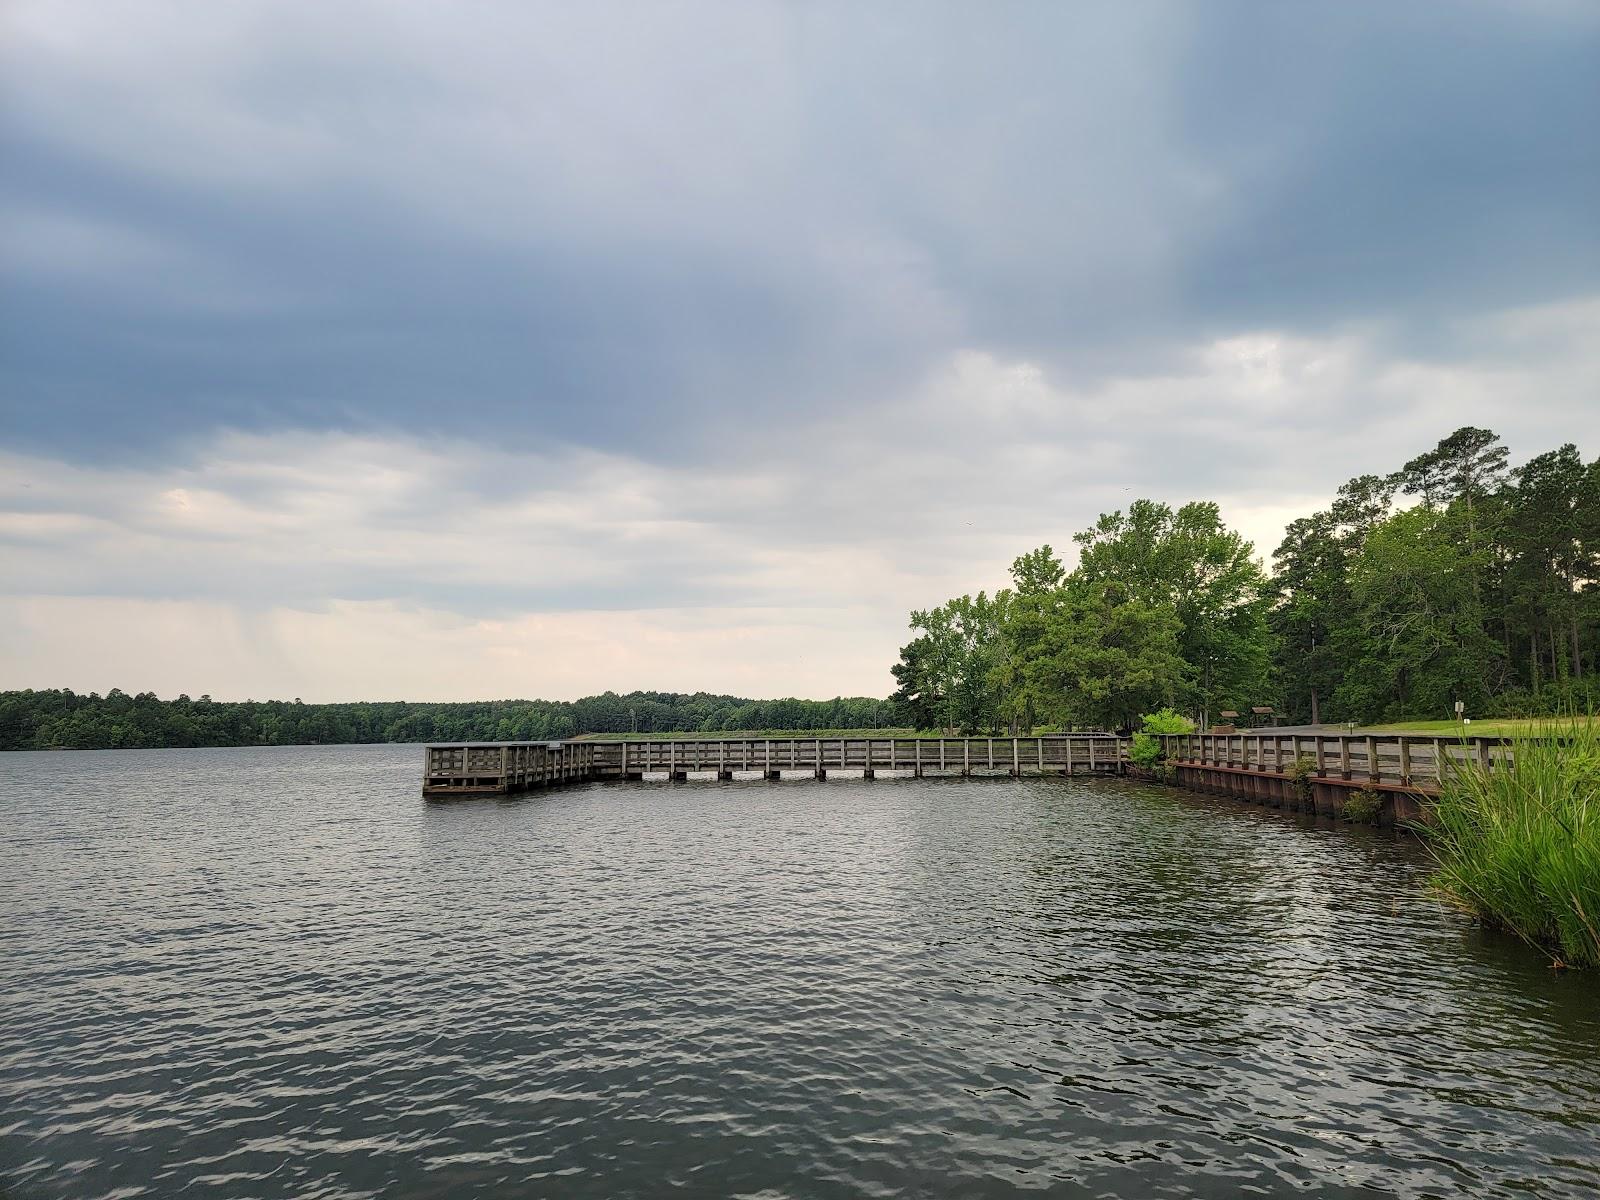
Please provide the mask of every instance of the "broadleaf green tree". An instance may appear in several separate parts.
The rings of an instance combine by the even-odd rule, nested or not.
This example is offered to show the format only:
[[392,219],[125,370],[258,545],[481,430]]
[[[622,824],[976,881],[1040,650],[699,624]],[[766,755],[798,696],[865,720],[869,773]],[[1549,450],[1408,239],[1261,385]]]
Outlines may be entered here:
[[1187,668],[1178,701],[1206,723],[1219,710],[1262,703],[1270,697],[1271,630],[1267,621],[1271,602],[1269,582],[1249,540],[1225,525],[1215,502],[1192,502],[1177,509],[1149,500],[1137,500],[1125,511],[1102,515],[1094,527],[1077,535],[1081,558],[1074,575],[1085,581],[1115,581],[1127,589],[1129,596],[1156,607],[1169,607],[1180,623],[1178,651]]
[[1037,711],[1047,720],[1067,727],[1115,729],[1131,727],[1143,710],[1173,704],[1184,682],[1184,663],[1178,646],[1183,627],[1170,607],[1147,602],[1116,581],[1074,579],[1050,594],[1050,602],[1040,609],[1037,639],[1022,672]]

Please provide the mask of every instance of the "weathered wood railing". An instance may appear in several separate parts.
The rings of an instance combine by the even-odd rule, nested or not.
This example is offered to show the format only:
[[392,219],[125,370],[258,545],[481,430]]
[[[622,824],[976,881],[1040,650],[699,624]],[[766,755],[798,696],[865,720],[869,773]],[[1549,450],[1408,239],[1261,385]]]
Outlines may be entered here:
[[451,745],[430,745],[425,748],[424,793],[440,795],[457,794],[503,793],[580,781],[593,777],[595,744],[582,742],[536,742],[532,743],[459,743]]
[[1490,737],[1457,738],[1401,734],[1317,735],[1255,731],[1226,734],[1164,735],[1162,739],[1167,760],[1182,767],[1257,775],[1300,776],[1314,781],[1435,794],[1452,769],[1464,766],[1487,768],[1511,763],[1512,744],[1509,739]]
[[727,779],[738,773],[758,773],[765,778],[781,778],[785,772],[803,772],[822,779],[830,772],[859,773],[870,780],[882,772],[915,776],[1121,773],[1128,759],[1129,740],[1108,733],[1017,737],[939,738],[725,738],[432,745],[425,750],[424,793],[437,796],[513,792],[560,783],[594,780],[640,779],[657,774],[680,780],[697,773]]

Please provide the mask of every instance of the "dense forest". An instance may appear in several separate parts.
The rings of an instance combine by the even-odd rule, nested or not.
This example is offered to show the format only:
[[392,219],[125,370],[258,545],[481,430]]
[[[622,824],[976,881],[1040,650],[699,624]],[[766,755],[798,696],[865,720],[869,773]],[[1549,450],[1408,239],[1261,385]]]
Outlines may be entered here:
[[30,749],[174,747],[483,740],[540,740],[567,737],[578,733],[700,731],[735,729],[849,729],[874,727],[889,717],[892,705],[882,699],[848,698],[818,701],[788,699],[759,701],[702,693],[607,693],[572,702],[512,701],[457,703],[366,702],[307,704],[298,701],[215,701],[207,696],[162,701],[150,692],[130,695],[115,688],[104,696],[66,690],[0,692],[0,750]]
[[1465,426],[1389,475],[1365,475],[1345,483],[1328,508],[1290,523],[1268,571],[1211,502],[1170,506],[1142,499],[1076,535],[1079,562],[1069,573],[1049,545],[1022,556],[1012,566],[1013,587],[959,598],[910,615],[914,636],[894,668],[901,720],[920,726],[981,731],[1040,726],[1123,727],[1158,709],[1175,708],[1204,725],[1223,711],[1270,705],[1292,721],[1372,721],[1449,717],[1458,699],[1475,715],[1527,716],[1593,708],[1600,696],[1600,459],[1586,463],[1571,443],[1510,468],[1507,450],[1492,431]]

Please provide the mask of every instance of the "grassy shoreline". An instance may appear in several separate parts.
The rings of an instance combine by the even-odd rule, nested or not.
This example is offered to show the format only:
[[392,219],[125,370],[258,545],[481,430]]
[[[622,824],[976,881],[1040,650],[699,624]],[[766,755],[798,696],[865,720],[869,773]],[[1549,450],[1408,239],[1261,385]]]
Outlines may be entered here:
[[1548,953],[1562,967],[1600,967],[1600,724],[1581,719],[1543,722],[1539,728],[1516,734],[1513,769],[1486,771],[1466,767],[1452,774],[1430,811],[1432,819],[1423,831],[1439,865],[1431,883],[1448,901],[1489,924],[1509,931]]

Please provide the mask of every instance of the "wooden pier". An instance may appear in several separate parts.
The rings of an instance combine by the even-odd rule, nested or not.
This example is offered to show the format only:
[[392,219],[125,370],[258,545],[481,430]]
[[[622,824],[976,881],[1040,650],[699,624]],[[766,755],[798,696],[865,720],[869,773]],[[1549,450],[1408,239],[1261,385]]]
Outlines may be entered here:
[[[1116,775],[1128,772],[1131,741],[1110,733],[1015,737],[934,737],[719,738],[439,744],[426,747],[423,792],[428,798],[510,794],[579,783],[655,779],[666,780],[851,776],[872,779],[879,777]],[[1455,770],[1504,768],[1511,763],[1512,741],[1495,737],[1457,738],[1410,735],[1335,735],[1280,733],[1268,730],[1223,734],[1162,735],[1169,781],[1181,786],[1282,808],[1340,816],[1353,792],[1369,792],[1381,798],[1380,823],[1422,818],[1423,804]]]
[[461,795],[504,794],[585,781],[593,778],[595,742],[521,742],[517,743],[465,743],[430,745],[425,749],[424,795]]
[[1383,800],[1378,819],[1385,823],[1423,818],[1422,801],[1437,794],[1451,773],[1465,769],[1494,770],[1511,766],[1512,740],[1494,737],[1457,738],[1401,734],[1351,735],[1282,734],[1268,730],[1225,734],[1164,735],[1161,741],[1176,784],[1279,807],[1342,816],[1347,798],[1356,790],[1375,794]]
[[773,780],[796,776],[826,779],[831,773],[873,779],[881,775],[914,777],[1121,774],[1128,761],[1129,740],[1108,733],[1017,737],[929,738],[704,738],[698,739],[436,744],[426,747],[423,792],[430,797],[506,794],[582,782],[650,779],[685,780],[695,777],[728,780],[744,775]]

